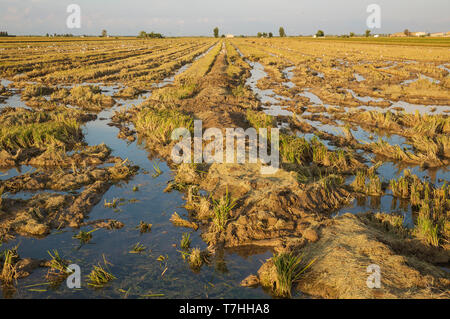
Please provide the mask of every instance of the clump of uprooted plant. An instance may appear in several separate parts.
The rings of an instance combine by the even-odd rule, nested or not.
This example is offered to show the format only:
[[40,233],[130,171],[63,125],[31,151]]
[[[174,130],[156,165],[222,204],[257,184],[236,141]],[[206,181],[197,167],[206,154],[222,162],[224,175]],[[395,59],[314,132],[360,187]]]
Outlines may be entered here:
[[81,135],[81,131],[79,123],[72,119],[65,118],[58,121],[54,121],[39,123],[33,123],[21,125],[5,127],[0,127],[0,148],[11,152],[11,151],[15,152],[21,149],[26,149],[34,147],[39,148],[45,148],[49,145],[70,146],[75,144],[80,141]]
[[198,229],[198,225],[195,223],[181,218],[178,213],[174,212],[171,217],[170,220],[174,226],[184,227],[189,228],[196,230]]
[[443,166],[445,158],[450,158],[450,118],[446,115],[421,115],[417,112],[413,114],[398,112],[400,113],[393,113],[389,111],[385,113],[374,111],[368,111],[366,112],[356,112],[340,115],[341,118],[348,121],[358,123],[364,126],[375,128],[381,128],[390,132],[404,136],[408,138],[408,143],[412,145],[415,152],[408,151],[397,145],[392,145],[380,139],[379,141],[369,145],[373,152],[399,161],[403,161],[409,163],[418,163],[430,166]]
[[80,123],[95,119],[96,116],[92,114],[88,114],[82,110],[72,109],[62,106],[58,106],[53,109],[44,111],[28,109],[20,107],[12,108],[14,107],[6,107],[1,110],[0,115],[0,122],[2,126],[7,127],[30,124],[36,123],[53,122],[60,122],[66,119],[73,119]]
[[185,128],[191,131],[193,130],[193,119],[189,116],[184,114],[178,110],[173,108],[163,106],[162,104],[157,106],[150,106],[142,108],[137,114],[134,120],[135,127],[138,132],[148,138],[154,141],[158,141],[163,144],[169,143],[171,139],[171,135],[174,129],[179,128]]
[[355,191],[371,196],[379,196],[383,195],[383,191],[382,182],[379,176],[375,174],[376,168],[380,166],[381,161],[374,166],[368,169],[358,170],[355,176],[355,178],[351,185]]
[[73,271],[68,268],[69,264],[69,261],[63,259],[57,250],[53,250],[53,254],[49,251],[48,253],[51,258],[48,264],[49,265],[49,269],[46,276],[47,280],[53,285],[58,285],[68,277]]
[[52,94],[54,91],[54,89],[50,87],[45,86],[41,84],[30,84],[32,85],[27,85],[23,90],[21,96],[22,100],[27,100],[33,97],[39,97]]
[[85,109],[96,111],[99,111],[106,107],[110,107],[115,104],[115,100],[110,96],[105,95],[101,93],[101,89],[95,86],[87,85],[89,86],[76,86],[69,90],[63,88],[59,90],[52,93],[51,99],[56,101],[60,101],[66,104],[76,105]]
[[151,231],[153,225],[149,223],[143,222],[145,221],[140,221],[139,225],[137,227],[140,231],[141,234],[146,233]]
[[2,210],[4,204],[3,200],[6,196],[5,191],[5,187],[3,186],[1,187],[0,188],[0,213],[4,212]]
[[2,266],[0,274],[0,281],[6,286],[11,286],[17,277],[17,270],[15,265],[19,257],[17,253],[17,247],[10,249],[5,249],[0,256],[0,263],[2,263],[1,267]]
[[66,151],[69,151],[81,144],[82,136],[81,123],[93,118],[91,116],[87,116],[78,111],[69,112],[67,108],[60,107],[48,112],[28,110],[21,108],[3,110],[0,115],[0,153],[4,154],[0,158],[0,166],[10,166],[25,163],[32,158],[38,157],[42,160],[63,163],[66,157]]
[[[340,149],[335,151],[331,151],[315,136],[309,141],[304,138],[286,134],[282,132],[279,137],[280,141],[280,145],[279,150],[281,158],[284,163],[293,164],[303,167],[308,166],[316,166],[330,169],[336,172],[349,173],[357,167],[363,166],[353,157],[351,152]],[[271,128],[275,127],[275,121],[273,117],[262,112],[257,112],[252,110],[248,110],[246,116],[248,121],[254,129],[265,128]],[[268,139],[272,136],[268,132]]]
[[412,174],[409,170],[405,170],[403,176],[397,179],[391,179],[390,186],[393,196],[405,199],[409,199],[414,210],[418,211],[418,215],[415,228],[413,233],[418,237],[422,239],[429,244],[437,247],[447,242],[450,236],[449,230],[450,228],[450,222],[448,218],[448,213],[450,210],[450,186],[445,183],[440,187],[436,187],[428,182],[421,181],[417,176]]
[[287,298],[291,297],[292,285],[297,282],[298,282],[301,276],[315,261],[315,259],[311,260],[309,263],[305,264],[303,260],[304,255],[297,255],[293,253],[287,253],[283,252],[285,253],[280,253],[273,256],[272,259],[275,271],[275,284],[273,288],[272,286],[273,291],[277,296]]
[[187,250],[189,249],[191,244],[190,233],[183,233],[182,238],[180,242],[180,247],[185,250]]
[[280,155],[284,163],[290,163],[302,167],[318,167],[324,169],[328,173],[333,172],[337,173],[352,174],[355,169],[365,167],[360,162],[355,159],[352,152],[340,149],[335,151],[330,151],[317,137],[313,137],[309,142],[305,138],[282,134],[280,136]]
[[77,234],[72,237],[80,241],[80,244],[85,244],[90,242],[93,236],[92,237],[92,233],[99,229],[96,229],[98,228],[91,230],[87,232],[85,231],[81,231]]
[[441,114],[437,115],[432,115],[426,114],[422,115],[417,111],[413,114],[400,112],[394,113],[390,111],[384,112],[386,113],[375,111],[368,111],[364,112],[353,112],[340,114],[339,117],[347,121],[358,123],[364,126],[371,126],[375,128],[381,128],[390,132],[399,134],[403,136],[410,137],[417,135],[428,136],[434,136],[440,134],[448,134],[450,131],[450,117]]
[[[276,126],[276,122],[274,117],[263,112],[254,111],[249,109],[246,114],[246,118],[250,125],[257,130],[261,128],[265,128],[269,129],[274,127]],[[270,134],[268,134],[268,137],[270,137]]]
[[430,167],[438,167],[444,165],[444,162],[439,158],[439,154],[436,152],[440,149],[432,146],[421,146],[420,149],[426,148],[428,152],[424,153],[417,149],[418,152],[411,152],[402,148],[398,145],[392,145],[385,141],[379,138],[379,141],[374,143],[369,144],[370,150],[374,153],[382,155],[382,156],[407,163],[424,165]]
[[97,264],[99,265],[94,265],[93,269],[89,275],[87,276],[88,280],[88,285],[96,288],[100,288],[104,287],[107,283],[117,278],[109,271],[108,266],[109,265],[113,265],[107,261],[104,255],[103,256],[103,265],[99,263]]
[[181,251],[183,259],[187,261],[190,267],[194,272],[198,272],[204,264],[208,264],[210,261],[210,253],[206,250],[203,251],[199,249],[201,248],[195,247],[197,248],[194,248],[189,251],[189,248],[182,248],[185,250]]

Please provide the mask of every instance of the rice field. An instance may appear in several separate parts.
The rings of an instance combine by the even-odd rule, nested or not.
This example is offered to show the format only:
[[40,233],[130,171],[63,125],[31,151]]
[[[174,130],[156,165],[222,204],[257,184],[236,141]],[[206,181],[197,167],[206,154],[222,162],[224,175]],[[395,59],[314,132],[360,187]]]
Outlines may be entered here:
[[[446,39],[268,38],[176,38],[154,39],[124,38],[63,38],[19,37],[0,39],[0,287],[4,298],[37,298],[60,297],[95,298],[365,298],[448,298],[450,281],[450,41]],[[192,133],[197,120],[202,120],[202,130],[235,128],[280,129],[280,169],[272,175],[260,174],[261,163],[174,163],[171,156],[177,141],[170,139],[174,129],[183,127]],[[387,274],[376,294],[366,286],[367,266],[376,264]],[[70,263],[80,265],[82,287],[73,290],[65,285]],[[204,139],[201,145],[213,145]]]

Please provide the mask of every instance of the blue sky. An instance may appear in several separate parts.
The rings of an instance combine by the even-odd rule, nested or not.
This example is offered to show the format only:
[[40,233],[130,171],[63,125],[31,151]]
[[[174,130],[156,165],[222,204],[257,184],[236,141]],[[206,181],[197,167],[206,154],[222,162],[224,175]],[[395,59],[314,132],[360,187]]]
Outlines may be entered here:
[[[0,0],[0,30],[19,35],[24,34],[64,33],[83,34],[100,34],[102,29],[106,29],[110,35],[135,35],[141,30],[159,32],[169,36],[204,35],[211,35],[213,27],[218,26],[221,33],[254,35],[258,32],[272,32],[278,35],[278,28],[283,25],[288,35],[313,34],[320,28],[329,34],[362,33],[367,29],[366,20],[369,14],[365,11],[369,4],[375,3],[381,6],[381,29],[375,29],[374,33],[389,33],[401,31],[407,28],[411,31],[424,31],[429,32],[450,31],[450,0],[444,0],[314,0],[176,0],[69,0]],[[73,3],[81,6],[81,29],[68,29],[66,25],[67,16],[66,7]]]

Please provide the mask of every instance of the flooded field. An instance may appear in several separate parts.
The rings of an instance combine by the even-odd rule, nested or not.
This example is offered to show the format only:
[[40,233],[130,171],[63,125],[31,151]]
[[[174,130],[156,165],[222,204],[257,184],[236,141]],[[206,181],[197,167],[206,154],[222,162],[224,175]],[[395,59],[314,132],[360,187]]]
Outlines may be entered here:
[[[375,44],[307,39],[199,38],[46,42],[0,42],[0,276],[3,298],[320,298],[448,298],[450,282],[450,167],[450,45]],[[262,162],[238,164],[217,163],[173,164],[171,153],[177,141],[171,139],[172,130],[183,126],[193,133],[193,120],[202,120],[203,129],[252,128],[280,129],[279,149],[281,166],[275,174],[261,174]],[[297,260],[306,271],[295,285],[283,288],[280,264],[288,259]],[[376,294],[366,287],[367,265],[378,264],[385,274],[382,289]],[[68,264],[79,265],[82,276],[82,288],[70,289],[66,284]]]

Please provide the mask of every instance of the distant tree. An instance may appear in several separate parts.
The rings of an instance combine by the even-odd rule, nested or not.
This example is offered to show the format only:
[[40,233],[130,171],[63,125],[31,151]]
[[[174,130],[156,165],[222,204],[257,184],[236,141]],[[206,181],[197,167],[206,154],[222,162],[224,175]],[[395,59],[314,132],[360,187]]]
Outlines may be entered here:
[[410,35],[410,31],[407,29],[405,29],[404,32],[405,35],[408,36]]
[[268,37],[271,38],[273,37],[273,33],[271,32],[269,32]]
[[286,36],[285,31],[283,27],[280,27],[279,30],[279,36],[281,37],[285,37]]
[[138,38],[164,38],[164,36],[162,34],[153,32],[147,33],[145,31],[141,31],[138,36]]
[[216,26],[213,30],[214,36],[216,38],[220,37],[219,36],[219,28],[217,27]]
[[356,36],[355,35],[355,33],[354,32],[350,32],[349,36],[352,37]]
[[323,31],[322,30],[318,30],[316,34],[317,37],[323,37],[325,35]]
[[223,34],[220,36],[223,38],[225,38],[225,35]]
[[266,32],[263,32],[262,35],[262,37],[266,38],[268,35]]
[[107,30],[103,29],[101,35],[103,37],[107,37]]
[[262,37],[262,33],[260,32],[258,32],[257,35],[258,38],[261,38]]
[[368,37],[370,36],[371,32],[370,30],[366,30],[365,32],[365,36]]

